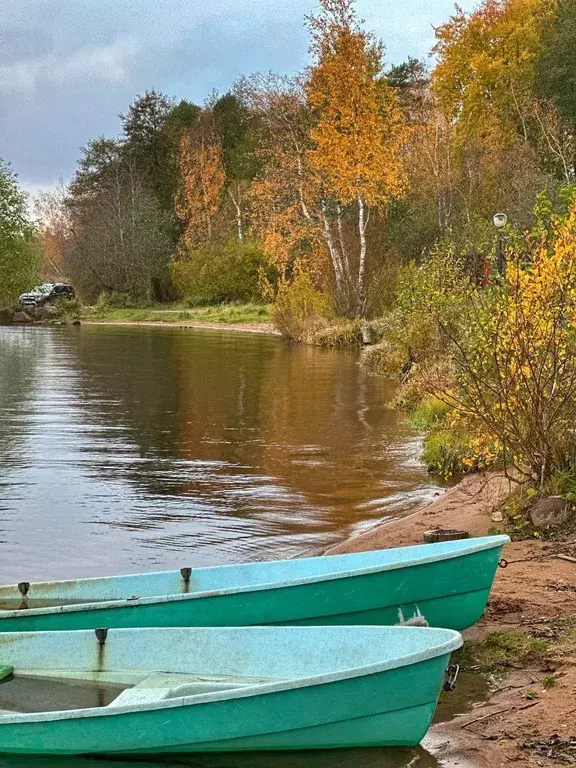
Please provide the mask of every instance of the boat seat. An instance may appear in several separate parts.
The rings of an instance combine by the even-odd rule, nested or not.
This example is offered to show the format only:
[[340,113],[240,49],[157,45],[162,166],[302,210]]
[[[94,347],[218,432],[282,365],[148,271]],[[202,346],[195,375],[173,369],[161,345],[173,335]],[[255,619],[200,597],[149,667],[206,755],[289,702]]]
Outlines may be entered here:
[[260,684],[270,681],[262,679],[240,678],[205,678],[194,675],[167,673],[156,673],[138,682],[135,686],[124,691],[108,705],[109,707],[128,706],[150,703],[176,697],[190,696],[227,690]]

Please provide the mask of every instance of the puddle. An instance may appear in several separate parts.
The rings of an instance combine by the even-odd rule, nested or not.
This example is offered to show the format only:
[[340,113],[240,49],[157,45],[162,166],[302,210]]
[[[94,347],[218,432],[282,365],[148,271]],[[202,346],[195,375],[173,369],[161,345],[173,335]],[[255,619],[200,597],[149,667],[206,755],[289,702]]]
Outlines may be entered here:
[[458,715],[466,713],[472,709],[474,704],[486,701],[490,693],[488,681],[485,676],[475,672],[468,672],[464,671],[459,673],[456,690],[449,692],[442,692],[433,722],[436,725],[449,722]]
[[98,707],[104,707],[111,703],[127,686],[88,681],[54,679],[20,676],[16,676],[0,683],[0,710],[18,713],[49,712]]

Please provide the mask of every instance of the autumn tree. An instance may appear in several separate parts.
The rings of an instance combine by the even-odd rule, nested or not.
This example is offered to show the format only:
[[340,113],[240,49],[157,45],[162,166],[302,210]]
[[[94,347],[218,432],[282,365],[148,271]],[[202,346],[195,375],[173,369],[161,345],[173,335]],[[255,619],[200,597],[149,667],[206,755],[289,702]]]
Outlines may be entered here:
[[438,100],[432,92],[430,74],[422,62],[410,57],[405,62],[391,67],[386,73],[386,79],[389,85],[395,89],[408,127],[408,134],[403,153],[407,180],[406,191],[401,200],[394,200],[389,211],[387,236],[391,247],[401,255],[404,260],[419,259],[424,249],[430,247],[454,222],[460,208],[460,196],[457,190],[458,178],[453,126],[438,107]]
[[323,273],[326,261],[324,231],[322,213],[322,200],[317,179],[308,162],[307,153],[310,147],[311,110],[307,104],[300,80],[271,74],[255,74],[248,78],[244,78],[236,84],[236,92],[257,118],[259,127],[257,154],[262,167],[250,189],[253,231],[260,237],[267,257],[281,274],[289,273],[296,257],[306,263],[306,268],[318,278]]
[[[309,163],[327,194],[326,208],[333,207],[332,217],[340,227],[342,209],[352,206],[356,209],[358,238],[357,275],[355,280],[356,312],[361,316],[365,307],[365,280],[367,245],[366,233],[371,209],[385,212],[392,196],[401,197],[405,187],[405,176],[400,153],[406,134],[402,113],[395,93],[383,77],[383,46],[363,30],[358,21],[351,0],[321,0],[322,11],[319,16],[307,18],[312,37],[311,50],[316,60],[308,73],[305,90],[309,103],[317,117],[310,135],[312,146],[308,153]],[[337,278],[343,281],[348,273],[350,260],[345,245],[332,230],[332,222],[327,220],[326,239]]]
[[459,141],[490,134],[490,140],[504,146],[513,142],[518,134],[527,140],[529,136],[528,117],[534,97],[534,64],[539,52],[542,25],[552,12],[554,0],[485,0],[472,14],[466,14],[460,7],[450,20],[436,30],[437,42],[433,52],[438,56],[438,63],[433,73],[433,88],[446,115],[456,122]]
[[538,92],[544,98],[552,101],[562,116],[571,122],[573,126],[576,125],[576,6],[572,0],[558,0],[555,13],[546,21],[542,34],[541,48],[536,67]]
[[434,49],[438,62],[432,74],[432,93],[437,109],[450,133],[450,163],[452,224],[472,238],[488,236],[491,217],[496,210],[505,210],[520,226],[529,226],[532,215],[532,200],[544,188],[554,193],[561,185],[572,181],[575,148],[574,133],[549,99],[542,99],[536,88],[537,70],[542,48],[543,31],[553,18],[557,0],[485,0],[469,15],[459,8],[450,20],[436,30],[437,43]]
[[50,192],[41,192],[34,201],[34,215],[36,222],[38,239],[42,253],[42,261],[41,272],[44,279],[54,281],[63,281],[68,279],[67,273],[68,267],[66,259],[69,248],[73,247],[74,227],[74,222],[68,202],[68,190],[61,181],[56,189]]
[[260,152],[264,162],[263,169],[252,190],[256,226],[263,239],[266,252],[275,263],[289,265],[296,257],[305,259],[309,269],[320,273],[329,259],[337,309],[347,314],[363,314],[365,306],[368,247],[367,229],[369,221],[386,214],[388,203],[393,196],[402,194],[405,182],[401,153],[406,130],[396,94],[383,77],[381,46],[359,25],[350,0],[323,0],[321,15],[308,19],[315,61],[302,78],[292,79],[258,75],[242,82],[239,89],[253,110],[258,113],[263,134]]
[[[559,28],[556,14],[557,0],[485,0],[472,14],[466,14],[460,8],[448,22],[436,30],[437,42],[434,50],[439,60],[433,75],[433,88],[443,112],[453,123],[458,146],[464,151],[480,154],[487,159],[483,172],[486,176],[492,169],[495,189],[509,170],[499,167],[516,149],[520,155],[511,165],[525,165],[531,149],[536,153],[531,163],[543,171],[562,178],[563,182],[571,181],[574,152],[573,129],[564,122],[554,105],[555,100],[570,91],[569,86],[562,88],[558,85],[560,66],[569,79],[570,10]],[[568,4],[558,6],[558,12],[566,14]]]
[[181,138],[190,128],[200,111],[199,107],[184,100],[178,103],[164,94],[153,89],[137,97],[129,107],[126,115],[121,115],[122,129],[123,154],[128,155],[139,175],[145,182],[166,216],[173,219],[173,225],[170,236],[175,244],[180,234],[177,217],[174,211],[174,196],[179,182],[179,151]]
[[185,227],[183,237],[185,245],[198,245],[210,239],[213,234],[213,219],[220,209],[225,181],[225,173],[222,158],[222,147],[211,109],[204,109],[197,117],[187,133],[182,136],[180,143],[180,187],[176,195],[176,210]]
[[233,207],[238,242],[242,243],[245,238],[247,226],[247,191],[259,168],[255,127],[255,117],[236,95],[230,92],[217,99],[211,109],[222,147],[222,160],[226,176],[225,189],[226,195]]

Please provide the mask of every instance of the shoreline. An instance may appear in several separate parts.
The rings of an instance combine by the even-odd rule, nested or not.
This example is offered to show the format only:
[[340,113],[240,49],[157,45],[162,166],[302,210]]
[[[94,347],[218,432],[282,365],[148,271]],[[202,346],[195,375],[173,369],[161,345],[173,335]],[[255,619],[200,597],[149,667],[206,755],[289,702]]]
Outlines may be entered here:
[[[463,633],[466,644],[474,652],[492,632],[503,638],[521,636],[531,643],[538,638],[546,649],[517,658],[512,655],[490,677],[491,695],[449,722],[432,727],[423,743],[429,744],[443,765],[465,765],[471,768],[493,768],[520,761],[525,767],[567,765],[566,753],[576,763],[576,750],[563,753],[564,746],[576,733],[576,573],[576,538],[573,534],[562,541],[523,540],[510,542],[503,552],[510,565],[504,569],[498,569],[487,609],[478,624]],[[456,528],[466,530],[473,536],[487,535],[489,529],[502,524],[492,521],[492,514],[509,493],[509,481],[497,473],[486,476],[471,475],[439,495],[433,502],[398,520],[382,524],[327,549],[325,555],[420,544],[427,529]],[[554,680],[550,688],[543,686],[542,679]],[[559,746],[550,740],[554,735],[559,741]]]
[[168,327],[209,329],[212,330],[221,330],[281,336],[280,332],[274,328],[273,324],[269,323],[228,323],[193,321],[130,321],[98,320],[82,320],[81,325],[101,325],[124,326]]

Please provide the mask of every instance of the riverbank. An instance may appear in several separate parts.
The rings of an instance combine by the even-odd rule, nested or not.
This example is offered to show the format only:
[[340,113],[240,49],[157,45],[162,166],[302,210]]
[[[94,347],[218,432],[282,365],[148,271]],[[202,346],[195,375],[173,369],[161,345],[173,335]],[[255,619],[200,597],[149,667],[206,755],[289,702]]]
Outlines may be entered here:
[[247,304],[224,304],[212,306],[188,308],[176,305],[170,307],[160,306],[140,309],[134,308],[87,307],[82,310],[83,323],[88,324],[154,326],[189,328],[203,328],[280,335],[272,323],[266,305],[249,303]]
[[81,310],[81,318],[88,321],[117,322],[143,322],[166,323],[195,322],[225,324],[262,324],[271,325],[271,318],[266,305],[255,303],[226,303],[224,304],[188,307],[183,304],[162,304],[145,307],[116,307],[105,305],[84,306]]
[[138,326],[151,326],[189,328],[209,329],[264,334],[279,336],[281,335],[274,327],[271,323],[234,323],[199,321],[149,321],[89,320],[85,321],[81,324],[88,325]]
[[[498,570],[487,610],[479,623],[463,634],[466,641],[462,664],[480,664],[484,674],[489,676],[491,692],[488,698],[447,724],[432,727],[428,738],[431,748],[443,759],[480,768],[493,768],[519,762],[526,767],[572,765],[576,763],[576,741],[570,746],[576,734],[576,535],[553,541],[530,540],[510,542],[503,555],[510,565]],[[422,543],[424,531],[436,528],[456,528],[468,530],[471,536],[486,535],[495,525],[491,515],[508,493],[508,481],[494,473],[487,477],[474,474],[440,495],[433,503],[398,521],[379,526],[327,550],[327,554],[362,551]]]

